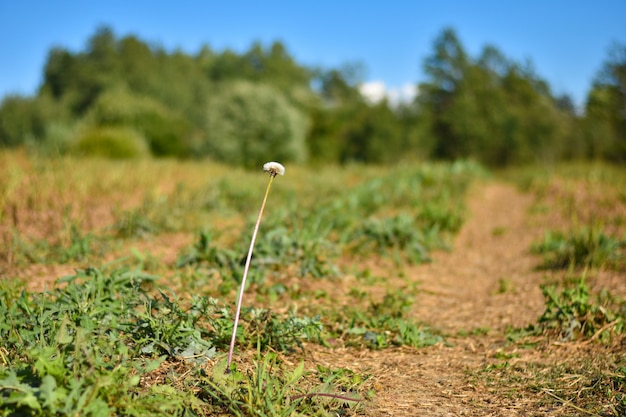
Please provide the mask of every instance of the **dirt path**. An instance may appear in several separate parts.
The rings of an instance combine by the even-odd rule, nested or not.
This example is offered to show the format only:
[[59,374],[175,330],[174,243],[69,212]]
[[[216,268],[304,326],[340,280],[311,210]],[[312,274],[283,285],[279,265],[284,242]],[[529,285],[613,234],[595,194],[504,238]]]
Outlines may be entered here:
[[415,277],[422,282],[420,299],[416,306],[415,317],[438,327],[447,333],[487,328],[500,331],[505,330],[507,326],[523,326],[535,321],[543,308],[543,300],[538,283],[542,274],[533,271],[538,262],[538,258],[529,253],[532,242],[541,236],[542,230],[530,225],[528,211],[533,198],[530,194],[523,194],[508,184],[496,183],[479,184],[471,190],[468,204],[469,218],[456,239],[453,250],[448,253],[435,253],[433,262],[414,271]]
[[[528,414],[522,405],[473,383],[469,375],[494,361],[494,355],[504,347],[504,332],[508,326],[525,326],[535,321],[543,310],[543,298],[540,291],[541,274],[533,271],[538,259],[528,253],[531,244],[542,232],[530,225],[528,212],[533,196],[520,193],[512,186],[495,182],[477,184],[471,191],[468,204],[470,216],[457,238],[452,251],[435,254],[432,263],[410,269],[411,278],[421,283],[420,292],[412,313],[415,318],[439,329],[446,335],[447,345],[442,344],[424,349],[397,348],[377,352],[346,349],[327,350],[311,346],[314,360],[329,366],[344,366],[375,375],[376,396],[365,412],[371,416],[493,416],[542,415],[550,412],[534,406],[532,414]],[[460,332],[471,333],[479,329],[475,336],[458,336]]]

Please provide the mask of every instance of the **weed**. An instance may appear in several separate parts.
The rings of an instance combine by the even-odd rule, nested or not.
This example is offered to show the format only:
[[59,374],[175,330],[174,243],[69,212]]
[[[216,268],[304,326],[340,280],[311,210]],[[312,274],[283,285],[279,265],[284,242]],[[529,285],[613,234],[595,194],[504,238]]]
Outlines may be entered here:
[[402,291],[396,291],[394,292],[387,292],[380,303],[372,303],[369,308],[369,310],[373,316],[388,316],[394,318],[402,318],[413,303],[412,297]]
[[[329,378],[326,370],[321,376],[323,384],[311,387],[308,391],[303,390],[305,379],[304,363],[300,363],[293,371],[286,371],[281,365],[277,355],[270,353],[254,361],[250,370],[245,372],[230,367],[228,363],[219,362],[212,370],[212,374],[203,380],[202,395],[207,397],[215,408],[236,416],[281,416],[304,415],[328,415],[328,413],[341,413],[343,409],[357,407],[361,399],[354,392],[363,382],[355,378],[349,392],[337,391],[332,383],[334,378]],[[230,368],[232,372],[224,372]]]
[[256,346],[258,350],[265,351],[269,348],[275,351],[291,352],[295,346],[302,348],[302,341],[304,340],[321,342],[323,326],[318,317],[311,318],[305,317],[298,317],[291,313],[284,319],[266,309],[248,309],[243,312],[242,319],[247,322],[246,333],[245,337],[241,334],[240,343],[244,346],[252,347]]
[[190,265],[205,264],[210,267],[215,268],[224,275],[227,273],[237,276],[241,269],[239,260],[234,252],[227,249],[222,249],[213,244],[213,234],[208,231],[202,231],[198,234],[198,238],[190,250],[187,250],[185,254],[180,255],[176,263],[176,268],[182,268]]
[[333,312],[333,316],[328,317],[331,324],[327,327],[334,336],[343,338],[348,345],[360,346],[364,345],[372,349],[382,349],[394,346],[400,346],[404,345],[419,348],[433,345],[443,341],[442,337],[433,332],[426,326],[420,324],[406,317],[406,313],[412,304],[412,298],[399,291],[392,293],[387,293],[381,302],[371,302],[367,309],[363,310],[355,307],[345,307],[339,311]]
[[56,257],[60,263],[67,263],[71,261],[78,261],[86,259],[92,253],[92,244],[93,236],[91,233],[83,234],[75,223],[70,226],[70,242],[67,248],[59,248],[57,249],[59,253]]
[[562,340],[574,340],[578,338],[597,338],[604,341],[609,338],[612,332],[619,334],[626,329],[623,314],[613,312],[604,306],[593,302],[584,278],[580,278],[576,285],[564,289],[559,293],[556,286],[544,286],[542,290],[546,301],[546,308],[538,322],[537,331],[557,334]]
[[47,239],[40,239],[29,241],[15,231],[11,240],[11,248],[10,252],[12,261],[18,265],[24,265],[30,263],[39,263],[48,264],[53,263],[66,264],[72,262],[78,262],[87,260],[94,256],[101,255],[106,251],[107,243],[104,238],[97,237],[92,233],[83,233],[75,223],[70,225],[67,239],[61,240],[51,241]]
[[118,220],[112,227],[117,237],[123,238],[142,237],[158,233],[162,228],[155,222],[149,218],[148,211],[148,205],[144,204],[143,208],[122,211],[117,215]]
[[558,407],[563,415],[584,415],[623,416],[626,411],[624,375],[624,368],[618,365],[608,356],[595,352],[585,356],[578,355],[574,358],[563,358],[557,363],[527,362],[523,360],[508,361],[509,354],[499,355],[500,362],[487,364],[478,372],[474,372],[474,377],[482,380],[489,390],[512,399],[517,403],[533,398],[536,403],[545,407]]
[[268,172],[270,177],[265,194],[252,235],[251,241],[247,256],[239,294],[237,301],[236,313],[234,318],[233,329],[229,351],[228,360],[228,364],[226,372],[230,372],[230,365],[232,361],[232,357],[237,334],[237,330],[243,297],[245,289],[247,276],[250,265],[253,250],[263,212],[273,180],[278,175],[284,175],[285,169],[282,165],[276,162],[268,162],[263,167],[264,171]]
[[514,286],[513,281],[509,278],[499,278],[498,281],[498,288],[496,292],[498,294],[503,294],[508,293],[514,290]]
[[316,278],[338,276],[338,270],[332,261],[337,251],[335,245],[322,237],[311,236],[304,228],[292,228],[291,232],[283,225],[264,231],[265,239],[258,244],[252,263],[266,266],[295,265],[298,269],[300,277],[309,275]]
[[502,236],[507,233],[507,228],[503,226],[497,226],[492,229],[491,234],[494,236]]
[[[68,414],[121,415],[182,415],[186,410],[205,409],[208,405],[197,399],[195,387],[182,390],[177,386],[153,384],[146,388],[139,382],[169,362],[176,362],[186,367],[206,365],[223,348],[227,347],[233,319],[229,309],[219,305],[215,299],[197,296],[181,300],[174,293],[154,286],[154,277],[139,271],[122,269],[106,273],[98,269],[90,268],[62,279],[63,287],[44,293],[28,293],[13,281],[0,281],[0,313],[5,319],[0,325],[0,407],[11,415],[38,413],[45,415]],[[238,335],[242,346],[257,348],[259,352],[276,351],[290,351],[304,340],[319,340],[322,327],[318,320],[294,316],[281,317],[266,310],[245,310],[241,316],[248,332]]]
[[571,267],[591,267],[598,268],[604,266],[611,268],[619,269],[624,267],[624,256],[619,252],[621,248],[626,247],[626,241],[621,240],[605,235],[599,227],[593,227],[573,231],[566,235],[559,232],[547,232],[543,241],[534,245],[532,249],[533,253],[544,254],[543,268],[550,269],[561,269]]
[[[121,412],[133,414],[151,413],[163,415],[177,414],[187,407],[193,407],[194,397],[189,393],[175,392],[164,395],[140,390],[138,385],[142,374],[148,372],[171,355],[202,354],[212,356],[209,342],[204,339],[202,331],[187,328],[194,319],[190,313],[183,321],[180,309],[167,310],[164,305],[173,306],[169,300],[152,299],[142,288],[151,283],[154,278],[140,272],[121,270],[108,275],[92,268],[64,280],[64,288],[40,294],[22,291],[19,295],[7,288],[0,291],[0,313],[6,319],[0,329],[0,348],[5,354],[0,369],[0,407],[9,415],[40,413],[44,415],[109,415]],[[154,407],[156,397],[162,403],[159,408]],[[159,321],[161,328],[154,326]],[[157,352],[166,354],[159,357]]]
[[381,219],[373,218],[367,219],[360,228],[355,231],[354,240],[357,241],[357,250],[360,252],[367,252],[373,248],[381,253],[390,249],[406,254],[406,258],[411,261],[417,263],[426,262],[430,260],[428,253],[429,248],[435,246],[442,246],[432,243],[437,238],[435,234],[426,235],[419,230],[413,218],[407,215],[400,215]]
[[[0,227],[1,236],[15,237],[3,251],[7,258],[22,258],[20,266],[48,262],[89,262],[92,266],[60,281],[58,288],[46,293],[30,293],[4,279],[0,284],[0,388],[0,415],[209,415],[223,413],[239,415],[282,415],[291,410],[298,415],[349,414],[359,412],[354,399],[361,395],[366,377],[346,369],[320,369],[309,373],[289,367],[279,359],[310,342],[323,344],[329,335],[340,338],[346,345],[380,349],[401,345],[420,347],[440,342],[442,337],[409,316],[413,291],[391,290],[381,299],[372,300],[366,285],[384,286],[388,276],[359,265],[352,304],[340,309],[317,310],[307,304],[335,303],[335,289],[342,274],[338,257],[352,254],[354,239],[358,239],[357,255],[390,254],[400,261],[422,262],[461,226],[464,216],[463,193],[476,174],[470,164],[405,166],[388,170],[371,167],[332,168],[309,175],[307,171],[293,172],[307,179],[294,184],[289,176],[276,191],[285,202],[279,210],[272,210],[258,230],[263,235],[249,259],[247,282],[264,308],[240,308],[240,328],[234,329],[234,307],[198,293],[214,291],[213,278],[222,278],[217,291],[226,295],[244,280],[246,237],[240,232],[252,204],[259,197],[261,180],[247,172],[227,170],[209,163],[150,161],[114,164],[101,161],[60,160],[33,170],[25,165],[15,185],[3,183],[1,216],[17,213],[12,227]],[[140,244],[126,260],[103,265],[98,259],[104,243],[139,238],[179,229],[192,224],[198,236],[193,246],[180,253],[175,270],[164,272],[162,279],[180,279],[197,295],[181,297],[156,284],[157,277],[144,271],[161,272],[169,266],[155,258]],[[256,361],[238,360],[229,376],[225,376],[227,347],[233,335],[243,359],[256,349]],[[42,222],[48,212],[59,212],[71,202],[73,217]],[[59,236],[58,242],[42,240],[27,227],[31,223],[51,236]],[[334,278],[332,285],[309,285],[308,278]],[[279,297],[295,307],[272,306]],[[87,172],[107,172],[106,177],[88,177]],[[309,316],[296,315],[296,308],[313,311]],[[96,230],[101,227],[113,233],[101,237]],[[148,190],[132,203],[138,190]]]

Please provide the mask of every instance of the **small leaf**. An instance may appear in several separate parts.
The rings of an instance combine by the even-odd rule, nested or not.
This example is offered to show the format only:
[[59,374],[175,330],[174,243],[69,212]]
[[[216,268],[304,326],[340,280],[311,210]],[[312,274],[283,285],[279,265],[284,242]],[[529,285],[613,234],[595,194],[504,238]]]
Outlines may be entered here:
[[157,369],[163,362],[167,357],[167,355],[163,355],[156,359],[151,361],[147,362],[144,369],[144,372],[151,372]]
[[68,320],[66,315],[64,315],[58,332],[56,340],[59,344],[63,345],[70,344],[73,340],[73,336],[69,334],[68,329]]
[[288,386],[293,384],[297,382],[303,375],[304,371],[304,362],[300,362],[300,363],[287,377],[287,381],[286,385]]
[[42,383],[39,389],[39,395],[42,400],[43,407],[52,410],[56,408],[55,405],[59,403],[63,402],[66,396],[66,391],[62,387],[58,387],[55,379],[50,375],[45,375],[42,379]]

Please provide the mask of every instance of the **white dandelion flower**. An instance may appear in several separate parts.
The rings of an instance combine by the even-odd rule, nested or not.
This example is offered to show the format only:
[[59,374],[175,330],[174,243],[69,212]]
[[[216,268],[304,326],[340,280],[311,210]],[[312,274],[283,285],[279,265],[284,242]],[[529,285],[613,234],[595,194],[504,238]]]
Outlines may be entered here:
[[277,162],[266,162],[263,167],[264,171],[269,173],[270,177],[263,200],[253,232],[250,245],[247,256],[241,283],[233,325],[233,330],[229,350],[226,373],[230,373],[232,360],[236,339],[237,330],[246,282],[246,280],[250,266],[252,254],[257,234],[272,182],[277,175],[284,175],[285,169],[283,165]]
[[263,165],[263,170],[273,176],[280,175],[282,175],[281,176],[285,174],[285,169],[283,165],[277,162],[268,162]]

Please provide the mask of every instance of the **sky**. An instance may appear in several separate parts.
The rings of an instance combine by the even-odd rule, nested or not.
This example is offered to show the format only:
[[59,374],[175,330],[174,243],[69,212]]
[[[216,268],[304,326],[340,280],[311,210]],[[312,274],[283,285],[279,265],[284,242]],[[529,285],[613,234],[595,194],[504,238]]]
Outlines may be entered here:
[[34,95],[42,82],[43,71],[49,49],[58,45],[73,52],[82,51],[97,28],[106,25],[119,37],[132,34],[144,41],[170,50],[179,49],[195,55],[203,44],[217,51],[227,48],[244,53],[256,40],[267,46],[277,40],[283,42],[296,61],[303,65],[337,68],[349,63],[360,63],[366,68],[362,91],[372,96],[388,94],[393,98],[412,95],[416,84],[426,79],[422,69],[424,59],[433,52],[433,41],[444,28],[454,28],[467,53],[476,58],[486,45],[493,45],[515,62],[531,62],[537,74],[548,82],[555,94],[569,94],[578,106],[583,104],[595,76],[608,56],[609,48],[614,41],[626,46],[626,0],[531,0],[519,1],[497,0],[415,0],[411,1],[299,0],[207,0],[203,1],[119,0],[96,1],[58,0],[0,0],[0,99],[9,94]]

